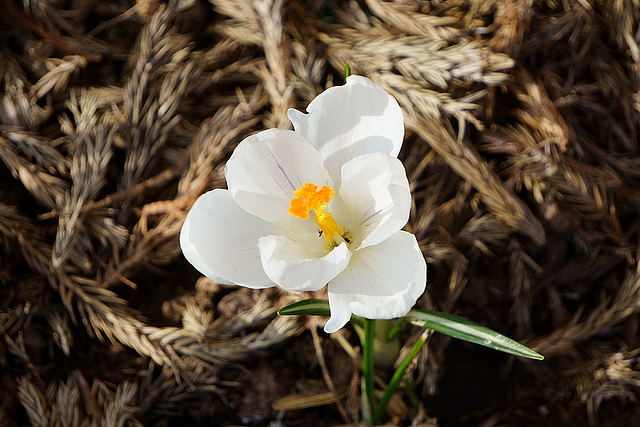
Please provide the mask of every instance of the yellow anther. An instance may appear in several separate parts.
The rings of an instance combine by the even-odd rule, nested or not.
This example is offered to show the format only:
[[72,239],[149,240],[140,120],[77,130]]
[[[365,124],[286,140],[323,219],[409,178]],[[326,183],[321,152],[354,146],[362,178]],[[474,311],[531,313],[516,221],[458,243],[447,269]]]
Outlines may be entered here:
[[309,218],[310,209],[314,211],[314,218],[322,233],[330,244],[337,246],[334,240],[336,232],[349,244],[350,240],[336,222],[330,212],[324,212],[326,205],[331,199],[336,192],[328,186],[324,186],[318,190],[317,185],[310,183],[305,183],[298,189],[294,191],[294,197],[290,202],[289,213],[299,218],[305,219]]
[[336,232],[341,236],[345,235],[344,234],[343,230],[338,226],[331,213],[327,212],[323,212],[320,214],[314,213],[314,217],[318,226],[322,231],[324,236],[326,237],[328,241],[332,242]]

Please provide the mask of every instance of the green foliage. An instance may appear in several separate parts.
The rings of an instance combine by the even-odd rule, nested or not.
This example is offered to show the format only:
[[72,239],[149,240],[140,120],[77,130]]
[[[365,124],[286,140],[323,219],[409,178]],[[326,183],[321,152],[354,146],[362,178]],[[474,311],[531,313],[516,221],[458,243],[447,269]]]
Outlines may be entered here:
[[433,311],[415,309],[408,312],[407,319],[413,323],[418,325],[450,336],[454,338],[463,340],[488,347],[496,350],[522,357],[538,360],[543,360],[544,356],[513,340],[488,328],[463,318],[449,314]]
[[328,301],[324,300],[308,299],[291,304],[280,309],[277,313],[280,315],[307,315],[330,316],[330,311]]
[[[513,340],[499,333],[464,318],[442,312],[414,309],[407,314],[406,320],[416,325],[463,340],[517,356],[538,360],[543,360],[544,356]],[[294,303],[279,310],[278,315],[308,315],[331,316],[328,302],[323,300],[309,299]],[[362,319],[353,316],[352,320],[360,325]]]

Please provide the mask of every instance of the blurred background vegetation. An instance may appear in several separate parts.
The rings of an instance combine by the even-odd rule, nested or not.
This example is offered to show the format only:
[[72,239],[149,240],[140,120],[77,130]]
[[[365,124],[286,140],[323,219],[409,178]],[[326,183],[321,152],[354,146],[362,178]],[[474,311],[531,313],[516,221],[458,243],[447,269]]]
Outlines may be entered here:
[[[400,392],[385,420],[390,425],[471,426],[640,425],[640,370],[638,236],[640,229],[640,160],[638,138],[640,111],[640,0],[453,0],[449,1],[227,0],[5,0],[0,24],[0,425],[74,426],[79,425],[329,425],[357,423],[359,418],[359,343],[349,327],[329,337],[321,331],[322,319],[276,317],[277,308],[309,296],[222,286],[201,277],[181,256],[177,237],[185,215],[193,201],[207,189],[224,187],[223,166],[237,143],[251,133],[271,127],[289,128],[287,108],[303,109],[322,90],[342,83],[343,66],[348,60],[353,73],[370,77],[396,97],[404,111],[407,131],[401,156],[410,178],[414,204],[408,229],[417,235],[428,264],[428,289],[417,306],[461,315],[521,341],[547,357],[544,362],[521,360],[435,334],[409,371],[421,405],[412,407]],[[407,330],[401,338],[408,349],[420,331]]]

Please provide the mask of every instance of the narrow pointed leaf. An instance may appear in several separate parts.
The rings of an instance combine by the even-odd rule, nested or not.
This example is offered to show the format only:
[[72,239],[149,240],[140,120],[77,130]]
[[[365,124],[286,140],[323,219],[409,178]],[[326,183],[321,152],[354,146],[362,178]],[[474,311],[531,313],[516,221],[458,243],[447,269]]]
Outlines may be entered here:
[[348,62],[345,62],[343,78],[344,78],[344,82],[346,83],[348,77],[351,76],[351,70],[350,66]]
[[330,311],[328,301],[315,299],[309,299],[297,302],[284,307],[277,311],[279,315],[307,315],[330,316]]
[[[308,299],[291,304],[280,309],[277,313],[279,315],[315,315],[328,317],[331,315],[328,300]],[[361,327],[364,327],[364,318],[358,316],[352,315],[350,321]]]
[[484,346],[507,353],[536,360],[543,360],[544,356],[517,342],[497,332],[466,319],[442,312],[414,309],[409,312],[407,318],[423,327],[432,329],[436,331],[450,336],[454,338],[463,340]]

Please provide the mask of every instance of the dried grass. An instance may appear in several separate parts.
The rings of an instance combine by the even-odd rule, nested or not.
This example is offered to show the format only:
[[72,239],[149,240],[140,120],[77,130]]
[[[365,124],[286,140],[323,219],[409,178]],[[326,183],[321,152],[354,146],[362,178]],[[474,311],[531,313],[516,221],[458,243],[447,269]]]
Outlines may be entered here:
[[[454,0],[445,2],[261,0],[58,2],[10,0],[0,19],[0,180],[0,425],[167,425],[180,416],[196,424],[337,423],[357,420],[357,396],[350,394],[337,410],[274,411],[271,403],[302,395],[327,403],[359,385],[349,330],[335,340],[308,331],[316,326],[295,318],[276,318],[275,309],[301,296],[224,287],[201,278],[181,257],[177,237],[187,209],[204,190],[224,186],[223,165],[237,143],[248,134],[269,127],[288,128],[287,108],[302,108],[320,92],[341,81],[344,63],[381,84],[397,98],[405,113],[407,131],[402,154],[414,196],[410,230],[417,235],[429,265],[429,288],[419,305],[463,315],[516,338],[548,356],[542,364],[509,359],[435,336],[410,370],[424,407],[397,412],[394,423],[420,425],[559,425],[563,424],[616,425],[640,422],[639,308],[640,159],[637,139],[640,119],[639,0],[532,1]],[[295,379],[317,381],[312,392]],[[402,345],[411,346],[416,335],[407,332]],[[460,386],[470,391],[467,397],[457,395]]]

